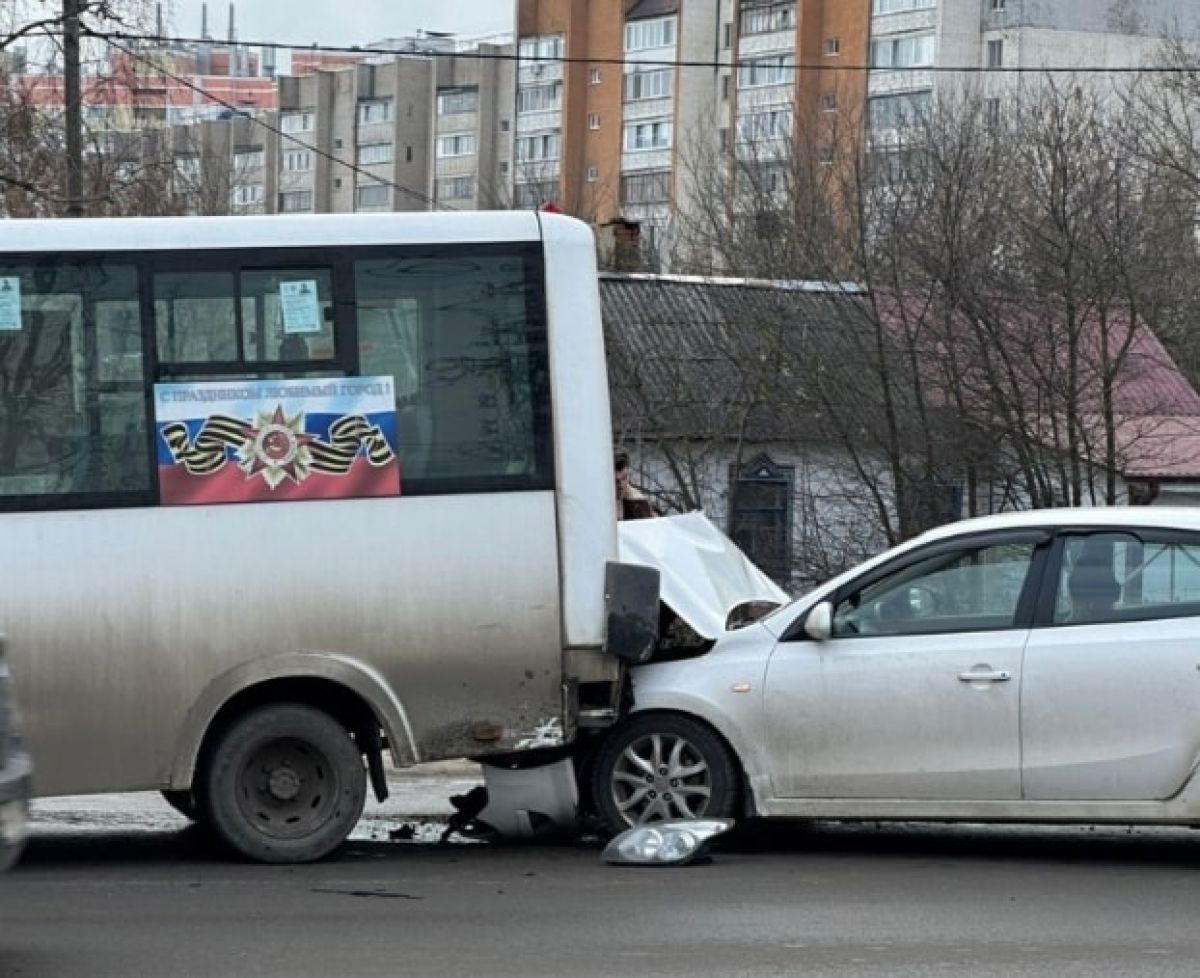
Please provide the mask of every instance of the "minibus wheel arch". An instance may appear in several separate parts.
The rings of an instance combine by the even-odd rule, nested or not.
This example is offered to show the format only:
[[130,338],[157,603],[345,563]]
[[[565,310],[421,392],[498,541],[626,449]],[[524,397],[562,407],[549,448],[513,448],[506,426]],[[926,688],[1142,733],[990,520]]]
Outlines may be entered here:
[[308,654],[248,663],[214,680],[194,704],[184,724],[167,781],[168,790],[189,790],[194,786],[197,769],[204,761],[204,753],[230,724],[251,711],[275,703],[300,703],[326,712],[350,731],[368,760],[372,786],[378,798],[386,797],[386,781],[383,768],[381,730],[396,766],[408,766],[418,762],[411,730],[402,704],[378,676],[360,663],[333,657]]

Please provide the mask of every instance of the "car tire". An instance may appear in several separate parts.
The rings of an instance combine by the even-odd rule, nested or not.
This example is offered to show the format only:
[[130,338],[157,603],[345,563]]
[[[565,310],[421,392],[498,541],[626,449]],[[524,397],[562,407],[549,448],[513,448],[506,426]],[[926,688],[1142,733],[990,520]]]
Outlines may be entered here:
[[635,825],[671,818],[706,817],[733,817],[739,809],[739,769],[734,754],[724,740],[709,726],[686,715],[667,713],[636,714],[607,735],[592,760],[591,791],[593,805],[606,832],[616,834]]
[[363,757],[347,730],[327,713],[302,704],[279,704],[258,708],[237,719],[220,734],[206,755],[201,790],[202,811],[206,822],[221,840],[247,859],[270,863],[301,863],[319,860],[344,842],[360,817],[366,798],[366,774]]

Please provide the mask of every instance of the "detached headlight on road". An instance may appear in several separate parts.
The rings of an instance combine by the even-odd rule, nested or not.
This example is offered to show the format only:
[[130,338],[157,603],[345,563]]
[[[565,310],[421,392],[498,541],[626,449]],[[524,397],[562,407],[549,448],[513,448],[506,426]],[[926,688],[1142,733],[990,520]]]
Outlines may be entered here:
[[679,819],[659,822],[633,827],[612,839],[601,854],[605,862],[621,865],[682,865],[691,861],[702,852],[709,841],[733,827],[734,823],[732,819]]

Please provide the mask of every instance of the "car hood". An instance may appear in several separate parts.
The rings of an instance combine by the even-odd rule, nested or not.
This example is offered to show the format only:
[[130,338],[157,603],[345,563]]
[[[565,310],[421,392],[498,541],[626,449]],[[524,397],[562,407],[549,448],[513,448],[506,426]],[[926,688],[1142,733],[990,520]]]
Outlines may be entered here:
[[659,570],[661,579],[661,600],[703,638],[711,640],[725,632],[730,613],[739,606],[756,601],[777,606],[790,600],[787,594],[749,560],[741,550],[699,511],[687,514],[650,519],[619,521],[618,526],[619,551],[622,562],[649,566]]

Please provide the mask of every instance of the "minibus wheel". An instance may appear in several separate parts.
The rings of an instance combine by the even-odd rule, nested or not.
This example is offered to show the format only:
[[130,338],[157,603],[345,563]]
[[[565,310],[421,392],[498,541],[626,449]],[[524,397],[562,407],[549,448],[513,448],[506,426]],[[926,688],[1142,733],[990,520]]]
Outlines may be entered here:
[[201,796],[207,824],[234,850],[252,860],[274,863],[312,862],[330,853],[346,839],[360,817],[365,801],[367,780],[363,757],[348,731],[327,713],[304,704],[276,704],[258,707],[235,720],[219,734],[210,751],[203,775]]

